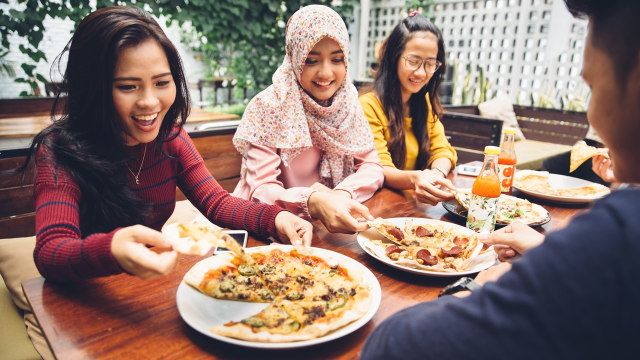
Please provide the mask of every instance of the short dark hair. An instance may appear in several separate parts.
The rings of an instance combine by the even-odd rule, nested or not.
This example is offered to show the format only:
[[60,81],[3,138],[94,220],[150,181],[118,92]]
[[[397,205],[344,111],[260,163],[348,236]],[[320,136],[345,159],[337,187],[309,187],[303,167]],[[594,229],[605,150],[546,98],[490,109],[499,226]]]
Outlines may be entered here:
[[595,46],[607,52],[615,66],[616,77],[620,83],[624,84],[630,71],[637,62],[640,49],[640,7],[640,0],[565,0],[568,9],[574,16],[582,18],[588,17],[590,21],[592,39]]

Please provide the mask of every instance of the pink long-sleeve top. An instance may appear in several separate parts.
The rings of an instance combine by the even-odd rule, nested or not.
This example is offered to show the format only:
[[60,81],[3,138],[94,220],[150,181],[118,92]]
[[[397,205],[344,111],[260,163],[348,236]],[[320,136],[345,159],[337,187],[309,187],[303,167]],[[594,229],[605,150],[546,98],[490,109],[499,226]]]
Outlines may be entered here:
[[[307,219],[311,218],[307,206],[308,198],[315,190],[310,187],[320,181],[319,169],[322,151],[318,148],[314,147],[300,154],[290,162],[289,166],[285,166],[281,159],[278,149],[273,147],[251,144],[243,161],[243,165],[246,171],[234,191],[233,195],[246,199],[256,199],[268,204],[276,204],[297,215]],[[379,157],[376,150],[372,150],[368,152],[354,155],[355,167],[356,171],[338,184],[334,189],[347,191],[353,199],[359,202],[363,202],[370,198],[382,185],[384,180],[383,170],[379,163]]]

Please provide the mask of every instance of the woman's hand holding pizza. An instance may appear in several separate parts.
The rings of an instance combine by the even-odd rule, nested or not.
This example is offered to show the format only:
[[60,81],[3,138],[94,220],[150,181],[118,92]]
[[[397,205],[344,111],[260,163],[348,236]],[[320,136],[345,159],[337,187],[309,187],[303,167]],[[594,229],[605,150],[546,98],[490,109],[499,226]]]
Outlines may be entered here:
[[[140,225],[133,225],[119,230],[114,233],[111,244],[111,252],[119,264],[126,272],[140,277],[146,279],[169,274],[175,267],[177,260],[177,253],[171,249],[171,244],[165,239],[163,234],[150,228]],[[169,251],[157,252],[153,251],[146,246],[148,245],[152,246],[156,249],[166,249]]]
[[281,240],[287,240],[294,245],[302,245],[306,247],[311,245],[313,234],[313,227],[311,223],[287,211],[282,211],[275,217],[275,225],[278,235]]
[[493,245],[495,250],[499,257],[500,261],[508,261],[517,255],[521,255],[530,249],[539,245],[545,240],[543,235],[530,227],[518,221],[515,221],[507,226],[490,234],[485,236],[482,240],[486,245]]
[[430,204],[431,205],[437,205],[439,202],[449,200],[453,198],[456,190],[456,187],[452,184],[450,180],[446,179],[440,171],[426,169],[425,170],[417,172],[414,178],[415,197],[417,201]]

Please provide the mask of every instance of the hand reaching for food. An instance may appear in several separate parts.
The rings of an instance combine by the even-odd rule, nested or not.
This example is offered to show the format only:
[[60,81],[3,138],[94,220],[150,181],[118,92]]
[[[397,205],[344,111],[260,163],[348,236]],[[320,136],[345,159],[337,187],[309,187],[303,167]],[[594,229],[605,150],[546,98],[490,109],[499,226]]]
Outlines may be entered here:
[[493,232],[480,239],[486,244],[494,246],[494,249],[498,255],[500,261],[507,261],[513,258],[517,255],[521,255],[530,249],[540,245],[544,240],[544,235],[523,223],[516,221],[499,230]]
[[[114,233],[111,244],[111,251],[114,257],[121,267],[127,272],[145,279],[156,277],[169,274],[175,267],[177,260],[177,252],[171,250],[171,244],[167,241],[162,233],[142,225],[133,225],[119,230]],[[168,251],[157,252],[147,248],[147,244],[158,250],[166,250]]]

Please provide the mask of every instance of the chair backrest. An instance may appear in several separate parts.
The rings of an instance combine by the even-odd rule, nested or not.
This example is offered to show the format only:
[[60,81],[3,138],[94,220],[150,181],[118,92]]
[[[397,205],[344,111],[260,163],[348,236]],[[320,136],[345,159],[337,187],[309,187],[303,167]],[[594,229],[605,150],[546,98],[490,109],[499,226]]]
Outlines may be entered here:
[[485,118],[475,115],[451,112],[446,111],[441,120],[445,129],[445,133],[451,144],[456,150],[458,154],[458,163],[464,163],[479,160],[483,160],[483,153],[484,147],[488,145],[499,146],[503,124],[502,120]]
[[567,111],[552,109],[537,108],[525,106],[520,106],[516,105],[514,108],[519,125],[526,139],[566,145],[574,145],[578,140],[583,140],[587,133],[589,125],[587,120],[586,113],[582,112]]

